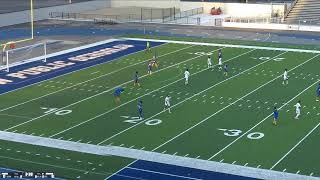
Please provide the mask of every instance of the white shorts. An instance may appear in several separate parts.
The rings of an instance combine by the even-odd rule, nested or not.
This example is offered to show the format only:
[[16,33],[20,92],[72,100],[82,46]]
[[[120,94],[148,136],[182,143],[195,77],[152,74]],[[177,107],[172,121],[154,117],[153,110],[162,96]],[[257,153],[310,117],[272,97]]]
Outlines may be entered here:
[[288,77],[284,77],[284,79],[283,77],[284,81],[288,80]]
[[218,63],[220,65],[222,65],[222,61],[220,59]]
[[165,107],[170,107],[170,103],[165,103]]
[[211,62],[207,62],[209,63],[207,64],[211,66],[213,64]]
[[185,77],[185,81],[188,81],[189,77]]
[[296,114],[300,114],[301,113],[300,109],[296,109]]

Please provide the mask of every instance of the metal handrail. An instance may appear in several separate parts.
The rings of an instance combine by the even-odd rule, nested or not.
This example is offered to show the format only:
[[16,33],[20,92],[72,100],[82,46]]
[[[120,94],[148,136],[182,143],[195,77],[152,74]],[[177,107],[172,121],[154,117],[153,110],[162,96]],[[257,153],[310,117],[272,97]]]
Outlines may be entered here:
[[292,2],[290,7],[286,12],[284,16],[284,19],[287,18],[287,17],[295,5],[297,4],[298,0],[294,0],[296,1]]

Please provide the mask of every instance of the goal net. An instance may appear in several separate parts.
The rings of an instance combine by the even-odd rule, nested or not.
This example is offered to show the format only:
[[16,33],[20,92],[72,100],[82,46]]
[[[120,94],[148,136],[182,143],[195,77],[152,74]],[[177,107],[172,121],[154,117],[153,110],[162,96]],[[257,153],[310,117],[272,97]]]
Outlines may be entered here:
[[1,63],[0,70],[5,70],[9,72],[10,68],[14,66],[34,61],[46,61],[47,51],[46,42],[40,42],[42,43],[32,44],[34,45],[25,46],[20,48],[12,49],[2,52],[2,59]]

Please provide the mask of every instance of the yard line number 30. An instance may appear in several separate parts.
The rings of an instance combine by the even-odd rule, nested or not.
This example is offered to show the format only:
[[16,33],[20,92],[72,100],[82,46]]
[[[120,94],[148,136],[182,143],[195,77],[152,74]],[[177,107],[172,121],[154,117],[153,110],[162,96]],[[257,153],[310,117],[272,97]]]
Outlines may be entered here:
[[[241,135],[242,133],[242,131],[237,129],[217,129],[224,132],[223,134],[226,136],[232,137],[236,137]],[[256,140],[260,139],[264,137],[264,133],[258,132],[251,132],[253,133],[249,133],[247,136],[248,139]]]

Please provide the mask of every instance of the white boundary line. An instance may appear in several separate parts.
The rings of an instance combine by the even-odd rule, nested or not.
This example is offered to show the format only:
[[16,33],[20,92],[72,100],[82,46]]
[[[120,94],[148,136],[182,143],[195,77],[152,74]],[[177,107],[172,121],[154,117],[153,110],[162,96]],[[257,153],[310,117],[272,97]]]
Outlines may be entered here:
[[[237,138],[229,144],[223,148],[215,154],[208,159],[209,160],[213,159],[215,157],[225,150],[240,139],[241,138],[246,135],[252,130],[259,125],[269,118],[272,114],[272,113],[258,123],[252,127],[247,131],[243,133],[242,134],[242,135]],[[283,105],[278,109],[280,109],[287,105],[288,104],[297,97],[303,93],[311,87],[315,85],[317,82],[315,83],[314,83],[310,86],[305,89],[297,95]],[[312,60],[319,56],[320,54],[317,55],[302,63],[294,68],[289,71],[291,71],[295,69]],[[275,78],[276,79],[282,76],[282,75],[279,76]]]
[[132,162],[123,167],[117,171],[106,178],[104,179],[106,180],[113,176],[120,176],[116,174],[118,174],[118,173],[127,168],[131,165],[138,161],[138,159],[137,159]]
[[[142,97],[146,96],[160,90],[178,82],[182,80],[184,78],[180,79],[179,79],[161,87],[147,93],[143,95],[133,99],[120,105],[105,112],[97,115],[94,117],[80,123],[70,127],[64,130],[54,134],[48,137],[53,137],[70,130],[88,122],[92,121],[93,120],[109,113],[117,109],[134,101],[141,98]],[[208,69],[203,69],[205,70],[197,71],[199,72],[192,74],[195,75],[204,71]],[[198,58],[204,55],[200,55],[200,56],[195,57],[196,60]],[[214,52],[218,50],[217,48],[216,50],[210,52]],[[249,52],[243,53],[245,54],[250,52],[252,51],[247,51]]]
[[[111,88],[107,90],[96,94],[85,98],[79,101],[77,101],[66,106],[59,108],[54,111],[53,111],[50,113],[45,114],[34,118],[28,121],[26,121],[22,123],[15,125],[4,130],[4,131],[8,131],[9,130],[34,121],[41,118],[52,114],[63,109],[73,106],[87,100],[114,90],[116,87],[125,85],[132,82],[134,80],[130,80],[130,81],[125,82],[121,84]],[[165,70],[176,66],[193,60],[201,57],[205,55],[200,55],[192,58],[186,59],[188,60],[182,61],[180,62],[166,67],[158,70],[153,73],[157,73]],[[149,75],[144,75],[140,77],[140,79],[148,76]],[[214,52],[219,50],[217,49],[213,51],[210,52]],[[115,108],[112,109],[117,109],[119,106]]]
[[133,170],[146,172],[155,174],[159,174],[169,176],[181,178],[186,179],[196,180],[200,180],[202,179],[190,177],[186,176],[184,176],[172,174],[160,172],[149,170],[137,168],[129,167],[125,168],[127,169],[131,169]]
[[[147,59],[147,60],[127,66],[124,67],[106,74],[84,81],[62,89],[47,94],[21,103],[11,106],[7,108],[1,109],[0,112],[16,107],[22,105],[48,96],[65,90],[83,84],[100,78],[103,77],[116,73],[127,68],[129,68],[142,63],[149,61],[151,59]],[[182,48],[159,56],[157,57],[162,57],[178,52],[195,46],[189,46],[184,48]],[[127,56],[141,52],[143,51],[136,51],[138,52],[131,53],[121,57],[115,59],[117,59],[122,58]],[[62,75],[60,75],[62,76],[79,71],[81,70],[76,70],[78,71],[73,71],[69,73]],[[53,78],[45,80],[46,81],[48,81],[56,78],[60,76],[58,76]],[[44,82],[45,81],[40,81],[42,82],[34,83],[36,84]],[[80,69],[82,70],[87,69],[87,68],[83,68],[85,69]],[[88,67],[89,68],[94,66],[92,66]],[[33,85],[35,84],[30,84]],[[157,47],[159,47],[158,45]],[[113,59],[112,61],[114,61]],[[111,62],[110,60],[109,62]],[[26,85],[25,87],[27,87]],[[22,88],[24,88],[23,86]]]
[[241,45],[225,44],[207,43],[197,42],[187,41],[169,40],[150,39],[138,38],[124,38],[122,39],[129,40],[144,41],[163,42],[179,44],[189,44],[196,45],[215,46],[223,47],[240,48],[254,49],[261,50],[272,50],[290,52],[298,52],[313,53],[320,54],[320,50],[311,50],[301,49],[283,48],[266,47],[260,46],[253,46]]
[[[183,103],[188,100],[192,99],[192,98],[209,90],[229,80],[239,76],[240,75],[265,63],[269,62],[275,58],[282,55],[286,53],[287,52],[283,52],[272,58],[268,60],[264,61],[237,74],[215,84],[187,98],[181,101],[176,104],[171,106],[171,108],[173,108]],[[98,143],[98,145],[100,145],[109,140],[131,129],[145,122],[146,121],[150,120],[150,119],[155,117],[161,114],[166,111],[160,111],[159,113],[155,114],[152,116],[138,123],[123,130],[118,133],[113,135],[106,139]]]
[[[284,159],[297,147],[311,134],[312,134],[313,131],[317,129],[320,125],[320,123],[319,123],[305,136],[292,148],[279,160],[270,168],[271,170],[275,167]],[[314,83],[313,85],[315,85]]]
[[[290,173],[271,170],[267,169],[262,169],[245,166],[235,165],[204,160],[161,153],[127,148],[123,147],[109,146],[101,146],[90,144],[80,143],[48,138],[0,131],[0,139],[5,140],[32,145],[78,152],[104,156],[110,156],[110,155],[135,159],[134,161],[128,164],[117,172],[115,174],[128,167],[138,160],[142,160],[179,166],[200,169],[213,172],[225,173],[235,175],[263,179],[299,180],[306,179],[315,180],[319,178]],[[42,165],[52,166],[53,167],[64,168],[81,172],[87,172],[86,170],[82,170],[43,163],[11,158],[13,160],[19,160],[24,162],[35,163]],[[107,172],[105,173],[112,174]]]

